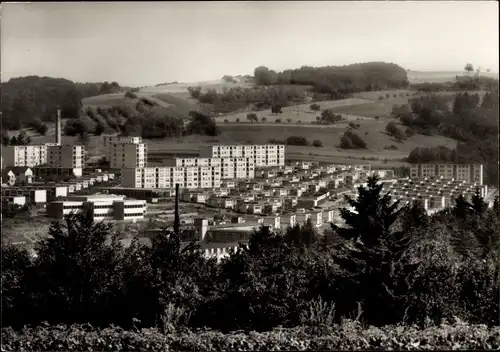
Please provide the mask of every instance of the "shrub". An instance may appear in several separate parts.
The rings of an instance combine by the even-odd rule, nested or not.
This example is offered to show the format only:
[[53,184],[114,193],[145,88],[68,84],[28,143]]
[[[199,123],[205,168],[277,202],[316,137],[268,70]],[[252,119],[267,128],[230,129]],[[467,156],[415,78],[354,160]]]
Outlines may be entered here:
[[240,119],[238,118],[237,117],[235,121],[238,123],[240,122]]
[[283,121],[279,118],[278,117],[275,121],[275,123],[280,123]]
[[125,93],[125,97],[131,99],[137,99],[137,95],[130,91],[128,91]]
[[310,105],[310,109],[313,111],[319,111],[321,108],[319,104],[315,103]]
[[226,119],[225,118],[224,123],[228,124],[230,122],[228,121],[230,120]]
[[247,334],[240,332],[223,333],[214,331],[183,331],[162,333],[157,329],[125,330],[115,327],[98,330],[89,325],[55,326],[42,326],[35,328],[26,328],[18,333],[9,328],[2,328],[2,347],[4,351],[56,351],[60,350],[141,351],[145,350],[154,351],[210,351],[233,350],[249,351],[254,350],[419,350],[495,350],[500,348],[500,327],[489,329],[483,325],[447,324],[421,329],[413,327],[403,327],[391,326],[380,328],[367,326],[351,321],[346,321],[340,325],[332,325],[321,324],[314,326],[305,326],[289,329],[279,328],[263,333],[254,332]]
[[357,127],[355,123],[351,122],[347,125],[350,127],[354,129],[358,128]]
[[394,96],[392,97],[397,98],[398,95],[396,93],[392,95]]
[[390,94],[388,93],[386,93],[385,98],[388,99],[390,98]]
[[249,122],[257,122],[259,121],[256,113],[248,113],[246,117]]
[[385,146],[384,149],[387,150],[397,150],[398,148],[397,146],[393,145],[388,145],[390,146]]
[[267,122],[267,119],[264,117],[262,117],[261,120],[261,122]]
[[287,145],[304,146],[308,146],[309,144],[309,143],[306,138],[298,136],[291,136],[287,138],[286,143]]
[[319,140],[314,140],[312,144],[315,147],[323,147],[323,143]]
[[380,100],[384,100],[384,97],[383,96],[379,96],[378,100],[379,99]]
[[379,118],[379,116],[375,116],[374,119],[378,120]]
[[342,137],[340,147],[343,149],[364,149],[366,148],[366,144],[358,135],[351,131],[346,131]]

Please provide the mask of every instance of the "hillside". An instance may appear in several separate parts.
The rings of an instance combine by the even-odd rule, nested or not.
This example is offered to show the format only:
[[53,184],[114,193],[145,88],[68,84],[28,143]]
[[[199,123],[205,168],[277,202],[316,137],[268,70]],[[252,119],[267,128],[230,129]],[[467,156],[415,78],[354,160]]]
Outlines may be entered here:
[[31,76],[25,76],[11,79],[1,84],[2,118],[2,124],[3,128],[16,130],[22,127],[28,126],[33,120],[50,121],[54,121],[57,107],[61,108],[63,118],[71,118],[78,117],[81,107],[81,99],[90,96],[127,90],[129,88],[121,87],[117,82],[91,83],[76,83],[66,79],[58,78]]

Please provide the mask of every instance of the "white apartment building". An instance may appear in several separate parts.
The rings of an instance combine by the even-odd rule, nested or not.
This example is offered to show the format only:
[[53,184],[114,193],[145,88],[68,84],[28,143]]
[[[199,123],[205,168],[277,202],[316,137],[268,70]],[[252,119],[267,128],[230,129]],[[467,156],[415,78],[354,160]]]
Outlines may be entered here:
[[441,177],[444,179],[453,179],[470,183],[478,183],[479,185],[483,185],[483,164],[436,164],[411,164],[410,173],[411,178]]
[[85,166],[85,147],[80,145],[48,145],[47,148],[47,167],[50,168],[75,169],[83,169]]
[[134,188],[174,188],[177,183],[183,188],[191,189],[202,188],[220,188],[221,184],[221,166],[189,166],[187,167],[157,167],[135,168],[126,168],[122,169],[121,181],[123,187]]
[[220,167],[221,178],[224,180],[245,179],[253,179],[255,176],[255,162],[253,158],[176,158],[164,161],[165,166],[178,167]]
[[78,213],[89,212],[93,217],[94,221],[110,220],[129,221],[143,220],[146,212],[146,200],[127,199],[123,196],[111,195],[88,195],[86,196],[72,196],[63,201],[57,201],[49,203],[47,208],[47,212],[49,216],[55,219],[62,219],[71,213]]
[[106,161],[111,161],[111,157],[114,153],[113,152],[113,145],[116,144],[138,144],[142,143],[142,138],[138,137],[122,136],[114,134],[115,135],[103,135],[103,145],[105,148],[105,157]]
[[2,167],[12,167],[19,166],[32,167],[44,164],[47,162],[47,145],[23,145],[21,146],[2,146],[2,159],[3,157]]
[[205,158],[220,158],[224,159],[229,158],[252,158],[256,167],[285,166],[285,145],[276,145],[270,144],[268,145],[217,145],[201,147],[200,150],[200,157]]
[[[110,163],[110,168],[116,169],[119,168],[139,168],[146,167],[147,161],[147,145],[144,143],[112,143],[109,147],[108,159]],[[141,138],[139,137],[130,137],[133,138]]]

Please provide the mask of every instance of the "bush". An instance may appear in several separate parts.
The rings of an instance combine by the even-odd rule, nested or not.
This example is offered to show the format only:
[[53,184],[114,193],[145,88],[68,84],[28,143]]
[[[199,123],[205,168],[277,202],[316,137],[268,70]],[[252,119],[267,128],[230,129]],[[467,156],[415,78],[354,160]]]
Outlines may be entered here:
[[279,118],[278,117],[275,121],[275,123],[280,123],[283,121]]
[[315,147],[323,147],[323,143],[319,140],[314,140],[312,144]]
[[380,100],[384,100],[384,96],[379,96],[378,100],[379,99]]
[[229,122],[228,118],[227,120],[226,118],[224,121],[225,124],[228,124]]
[[398,148],[398,147],[394,145],[389,145],[391,146],[385,146],[384,149],[387,150],[397,150]]
[[341,139],[340,148],[345,149],[365,149],[366,147],[366,143],[355,133],[351,131],[346,131],[342,137]]
[[328,325],[306,326],[289,329],[278,329],[262,333],[254,332],[247,334],[236,332],[225,334],[214,331],[185,331],[161,333],[158,329],[125,330],[115,327],[98,330],[89,325],[55,326],[42,326],[35,328],[25,328],[20,332],[16,332],[9,328],[2,328],[2,350],[7,351],[56,351],[60,350],[139,351],[210,351],[233,350],[249,351],[264,350],[409,350],[417,349],[422,350],[495,350],[500,348],[500,328],[489,329],[482,325],[448,324],[422,329],[411,327],[390,326],[382,328],[367,326],[351,321],[346,321],[341,325]]
[[128,91],[125,93],[125,97],[131,99],[137,99],[137,95],[130,91]]
[[357,127],[355,123],[351,122],[349,122],[348,126],[354,129],[358,128]]
[[248,113],[246,117],[249,122],[258,122],[259,120],[257,116],[257,114],[253,113]]
[[319,104],[315,103],[310,105],[310,109],[313,111],[319,111],[321,108]]
[[298,136],[291,136],[287,138],[286,143],[287,145],[302,146],[308,146],[309,144],[309,143],[306,138]]

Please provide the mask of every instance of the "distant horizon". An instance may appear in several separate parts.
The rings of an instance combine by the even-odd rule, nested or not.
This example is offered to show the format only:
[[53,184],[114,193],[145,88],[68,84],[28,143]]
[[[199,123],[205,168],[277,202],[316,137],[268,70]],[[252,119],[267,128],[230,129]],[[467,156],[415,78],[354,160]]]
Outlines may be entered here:
[[1,40],[1,78],[3,83],[14,77],[33,75],[64,78],[76,82],[94,82],[115,81],[126,86],[149,86],[169,81],[189,82],[214,80],[226,75],[251,75],[256,67],[263,65],[277,71],[305,66],[339,66],[363,62],[392,62],[413,72],[462,72],[466,63],[497,72],[499,59],[498,6],[494,1],[474,1],[404,1],[331,1],[313,1],[167,2],[152,2],[2,3]]
[[[217,78],[203,80],[185,81],[166,80],[162,82],[153,83],[144,85],[125,83],[123,83],[117,80],[108,80],[109,83],[113,82],[117,82],[120,86],[125,87],[148,87],[176,82],[179,84],[192,83],[201,83],[206,82],[217,81],[221,80],[221,77]],[[10,79],[14,79],[31,76],[46,77],[57,79],[65,79],[71,81],[75,83],[101,83],[106,82],[105,80],[97,81],[78,81],[72,80],[66,77],[59,77],[42,75],[34,74],[25,75],[12,77],[4,81],[2,76],[0,76],[0,83],[7,83]],[[405,69],[410,73],[414,72],[429,73],[451,73],[455,74],[460,73],[466,74],[464,70],[433,70],[425,69],[419,70]],[[488,72],[484,71],[481,71],[480,74],[491,75],[495,75],[499,76],[499,72],[492,71]],[[252,73],[234,74],[228,74],[228,76],[242,76],[249,75],[253,76],[253,71]],[[302,66],[311,66],[306,64]],[[350,65],[349,63],[344,65]],[[319,65],[314,67],[320,67]],[[269,69],[273,69],[270,66]]]

